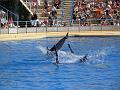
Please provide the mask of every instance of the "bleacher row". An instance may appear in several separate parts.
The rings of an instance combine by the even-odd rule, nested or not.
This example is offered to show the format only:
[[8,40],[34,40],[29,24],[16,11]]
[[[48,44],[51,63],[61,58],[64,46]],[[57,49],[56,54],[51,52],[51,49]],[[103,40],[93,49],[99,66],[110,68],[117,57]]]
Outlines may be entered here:
[[[44,25],[52,26],[54,26],[60,23],[57,22],[65,22],[60,25],[64,24],[63,26],[67,25],[72,23],[72,25],[76,24],[77,25],[86,26],[99,24],[104,25],[116,25],[120,26],[120,0],[21,0],[19,1],[23,1],[27,8],[28,7],[30,9],[33,14],[32,16],[31,14],[31,22],[32,26],[37,26],[38,23],[40,24],[38,26]],[[11,19],[10,22],[13,22]],[[3,19],[2,21],[4,21]]]
[[[98,24],[109,25],[107,24],[115,25],[115,24],[119,25],[120,22],[115,20],[119,20],[120,18],[120,0],[27,0],[23,0],[26,1],[27,6],[31,9],[32,12],[36,12],[37,16],[38,16],[39,20],[48,20],[49,22],[49,17],[51,12],[53,9],[57,11],[56,12],[55,16],[58,18],[62,18],[66,19],[67,18],[71,19],[72,17],[72,23],[77,24],[79,24],[80,21],[80,25],[84,26],[90,23],[86,22],[89,20],[87,19],[100,19],[102,20],[92,21],[93,24],[100,23]],[[108,22],[108,19],[113,19],[113,21],[109,20],[111,22]],[[74,6],[72,3],[72,1],[74,1]],[[73,6],[73,10],[70,9],[72,9],[71,7]],[[70,14],[71,12],[72,11],[72,14]],[[57,2],[58,6],[56,4]],[[53,7],[54,5],[55,7],[55,8]],[[63,4],[64,1],[64,6]],[[63,13],[64,11],[64,15]],[[70,16],[71,15],[73,16]]]
[[[86,20],[91,19],[95,19],[99,22],[96,22],[104,25],[112,24],[111,25],[115,24],[113,25],[117,24],[118,26],[120,23],[120,22],[116,20],[120,20],[120,0],[76,0],[74,5],[73,12],[73,22],[77,23],[76,22],[76,20],[79,19],[82,25],[86,25]],[[106,21],[106,18],[108,21],[108,18],[110,22]],[[114,21],[110,21],[110,19],[112,20]],[[98,19],[100,20],[97,20]]]
[[[56,8],[57,14],[56,13],[57,17],[60,17],[61,15],[61,10],[62,12],[61,5],[61,0],[28,0],[24,0],[24,2],[27,6],[32,12],[37,14],[37,15],[40,20],[47,19],[49,15],[47,14],[50,14],[51,10],[52,12],[53,5],[57,7]],[[59,3],[56,2],[58,1]]]

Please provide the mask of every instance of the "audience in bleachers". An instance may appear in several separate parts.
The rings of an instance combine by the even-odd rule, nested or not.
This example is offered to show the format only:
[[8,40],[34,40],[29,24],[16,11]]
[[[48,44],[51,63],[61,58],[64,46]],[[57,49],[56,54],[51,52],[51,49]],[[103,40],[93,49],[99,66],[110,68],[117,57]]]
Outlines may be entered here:
[[[75,22],[77,17],[78,19],[79,17],[80,23],[81,21],[83,26],[84,25],[87,19],[103,19],[105,20],[101,20],[102,25],[106,25],[110,24],[113,25],[117,25],[115,24],[119,25],[120,23],[119,21],[116,21],[120,19],[120,0],[92,0],[94,1],[88,0],[76,0],[74,5],[73,12],[73,22]],[[113,22],[108,21],[105,19],[113,19]]]
[[47,17],[48,17],[48,25],[51,26],[55,25],[57,17],[56,14],[57,14],[56,7],[55,5],[50,6],[48,1],[46,0],[44,0],[44,8],[43,6],[42,16]]
[[[73,23],[75,23],[79,22],[81,26],[90,25],[91,23],[93,24],[97,24],[95,23],[102,25],[118,25],[119,27],[120,23],[120,0],[75,0],[74,4],[73,11],[72,15]],[[56,17],[57,11],[56,9],[60,9],[61,8],[61,4],[62,0],[53,0],[52,4],[50,1],[51,0],[41,0],[43,1],[37,0],[28,0],[28,2],[29,2],[33,1],[32,2],[33,7],[37,7],[35,6],[38,5],[40,6],[40,2],[44,1],[43,2],[43,3],[41,10],[42,9],[41,13],[42,11],[42,17],[48,17],[48,20],[44,19],[45,20],[41,23],[45,23],[45,25],[47,25],[52,26],[56,24],[57,16]],[[35,20],[35,15],[33,15],[32,19],[31,17],[32,25],[35,26],[36,26],[36,23],[34,21],[38,20],[36,18]],[[94,21],[91,21],[89,20],[93,20],[94,18]]]
[[[48,21],[46,22],[45,18],[43,22],[43,20],[40,21],[42,25],[43,23],[45,25],[47,22],[48,24],[47,25],[52,26],[56,24],[57,15],[56,17],[57,12],[56,9],[60,9],[61,5],[61,0],[53,0],[53,2],[52,2],[48,0],[41,0],[43,1],[37,0],[27,0],[27,2],[31,3],[32,7],[34,10],[34,12],[38,12],[37,9],[39,10],[38,7],[39,5],[41,9],[41,14],[42,12],[41,16],[44,17],[48,17]],[[35,21],[34,23],[35,19],[34,21],[34,14],[31,18],[31,22],[32,26],[36,26]],[[42,7],[40,5],[41,2],[43,2]],[[45,24],[44,23],[45,21]]]
[[1,28],[6,28],[11,27],[9,28],[14,27],[15,27],[13,20],[13,18],[12,17],[8,17],[6,12],[2,10],[0,10],[0,25],[1,23],[0,28],[3,27]]
[[0,10],[0,20],[1,24],[0,22],[1,25],[0,26],[4,28],[7,28],[9,26],[7,25],[8,23],[7,24],[8,20],[6,18],[7,15],[5,14],[7,13],[2,10]]

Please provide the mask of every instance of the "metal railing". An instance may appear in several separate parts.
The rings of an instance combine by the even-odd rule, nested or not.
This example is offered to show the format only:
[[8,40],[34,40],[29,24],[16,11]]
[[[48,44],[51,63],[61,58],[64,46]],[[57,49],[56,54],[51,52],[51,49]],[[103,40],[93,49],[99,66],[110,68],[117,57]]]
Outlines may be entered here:
[[[0,6],[4,11],[5,9],[5,11],[7,14],[7,21],[9,17],[10,16],[12,15],[15,16],[16,19],[18,22],[19,16],[6,8],[4,6],[0,5]],[[9,14],[10,14],[10,15],[9,16]]]
[[109,20],[105,19],[107,20],[99,19],[91,19],[84,21],[85,22],[79,20],[75,22],[72,23],[72,25],[67,24],[70,22],[70,19],[68,19],[66,20],[61,22],[61,20],[57,20],[54,22],[57,22],[52,25],[50,25],[48,21],[47,23],[35,21],[36,24],[33,27],[32,25],[32,21],[14,21],[13,24],[8,24],[7,22],[6,27],[3,26],[1,22],[0,23],[0,34],[7,34],[16,33],[14,34],[23,33],[32,33],[47,32],[61,32],[65,31],[69,32],[76,31],[74,32],[87,31],[92,31],[96,30],[99,31],[110,30],[108,31],[113,30],[113,31],[117,30],[120,31],[120,20],[115,20],[107,19]]

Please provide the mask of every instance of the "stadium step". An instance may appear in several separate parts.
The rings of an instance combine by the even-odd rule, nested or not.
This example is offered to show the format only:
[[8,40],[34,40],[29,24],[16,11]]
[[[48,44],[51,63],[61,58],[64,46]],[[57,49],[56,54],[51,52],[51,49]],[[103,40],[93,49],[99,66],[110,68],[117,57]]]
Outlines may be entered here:
[[[44,2],[44,0],[40,0],[40,5],[34,6],[34,3],[32,1],[24,0],[20,0],[21,2],[30,13],[33,14],[35,11],[39,19],[45,19],[49,17],[43,17],[42,14]],[[56,10],[57,12],[57,17],[61,17],[62,13],[62,10],[64,9],[58,9]],[[48,0],[50,8],[51,6],[52,8],[53,0]]]
[[64,15],[65,17],[63,18],[70,18],[71,7],[72,5],[72,0],[66,0],[64,4],[64,10],[65,8],[64,13],[65,11]]

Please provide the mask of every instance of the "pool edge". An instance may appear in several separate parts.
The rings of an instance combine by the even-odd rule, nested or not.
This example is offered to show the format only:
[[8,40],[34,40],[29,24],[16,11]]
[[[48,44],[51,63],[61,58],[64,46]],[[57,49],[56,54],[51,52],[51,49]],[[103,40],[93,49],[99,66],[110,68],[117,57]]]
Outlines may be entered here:
[[[67,32],[42,32],[40,33],[27,33],[13,34],[0,34],[0,41],[6,41],[17,40],[21,40],[36,39],[48,37],[55,37],[62,36],[66,35]],[[120,36],[120,31],[83,31],[77,32],[71,31],[73,32],[69,32],[69,36],[79,36],[79,37],[83,36],[94,37],[99,36],[99,37],[101,36],[104,37],[102,36],[107,37],[111,37],[116,36],[114,37]]]

